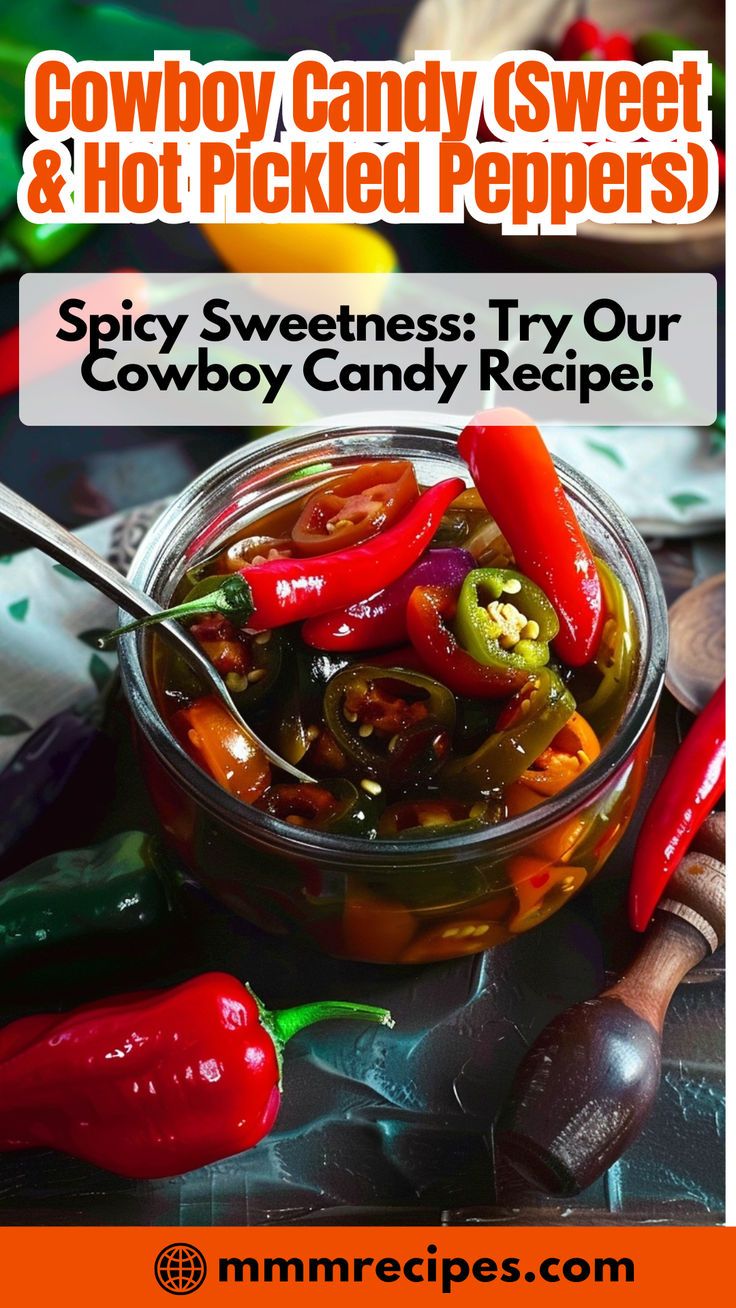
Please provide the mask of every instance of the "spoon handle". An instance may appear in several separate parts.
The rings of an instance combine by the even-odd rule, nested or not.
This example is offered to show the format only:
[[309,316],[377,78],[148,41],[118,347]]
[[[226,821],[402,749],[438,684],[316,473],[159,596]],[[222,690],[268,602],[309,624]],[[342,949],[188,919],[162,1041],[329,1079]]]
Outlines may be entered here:
[[20,535],[87,581],[126,611],[138,618],[151,616],[160,611],[160,606],[142,592],[133,587],[108,561],[98,554],[83,541],[5,485],[0,482],[0,523],[16,534]]
[[[0,524],[20,535],[91,584],[126,612],[138,619],[156,615],[161,612],[161,605],[130,584],[109,562],[76,536],[4,484],[0,482]],[[256,742],[272,763],[301,782],[311,783],[313,778],[275,753],[251,728],[237,708],[221,676],[182,626],[167,618],[158,625],[158,632],[172,640],[194,671],[226,705],[233,717]]]

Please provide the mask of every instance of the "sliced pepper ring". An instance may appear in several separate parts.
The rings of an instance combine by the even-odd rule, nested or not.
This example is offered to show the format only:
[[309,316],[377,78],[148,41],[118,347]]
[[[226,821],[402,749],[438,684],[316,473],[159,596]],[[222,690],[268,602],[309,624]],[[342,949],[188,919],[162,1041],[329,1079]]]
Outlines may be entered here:
[[526,787],[541,798],[557,794],[576,779],[600,754],[601,747],[595,732],[583,716],[576,710],[549,745],[522,774],[517,784]]
[[492,824],[501,815],[494,812],[493,806],[484,801],[437,797],[402,800],[389,806],[382,814],[378,826],[378,837],[392,839],[432,837],[442,833],[444,829],[451,828],[454,835]]
[[307,499],[292,529],[292,542],[303,556],[331,552],[365,540],[391,525],[417,500],[419,493],[414,466],[409,460],[379,460],[366,463],[320,488]]
[[526,679],[526,670],[509,666],[488,666],[478,663],[459,643],[449,625],[455,617],[457,606],[453,592],[446,586],[421,586],[415,588],[409,598],[406,615],[407,632],[417,654],[429,671],[441,679],[456,694],[472,697],[495,698],[507,695],[523,686]]
[[531,671],[549,662],[549,644],[559,632],[559,622],[553,606],[539,587],[519,572],[498,568],[479,568],[467,573],[458,598],[455,631],[462,646],[478,662],[484,665]]
[[414,775],[429,775],[446,761],[455,722],[455,702],[452,693],[444,686],[423,674],[371,665],[353,664],[332,678],[325,689],[324,718],[339,747],[365,775],[389,780],[405,777],[409,766]]
[[581,888],[587,877],[586,868],[566,865],[558,866],[542,859],[525,855],[520,855],[508,860],[507,873],[517,895],[518,909],[508,924],[508,930],[513,934],[519,934],[532,928],[548,918],[569,898]]
[[575,711],[575,700],[556,673],[544,667],[537,670],[502,712],[494,731],[472,754],[455,759],[443,769],[443,779],[453,786],[470,784],[482,792],[504,786],[518,779],[551,742]]
[[314,784],[302,783],[285,783],[271,786],[258,803],[258,807],[290,825],[304,828],[368,836],[375,835],[376,823],[369,797],[360,793],[352,783],[345,779],[339,778]]
[[470,909],[467,917],[448,920],[425,930],[413,940],[403,952],[400,961],[407,964],[441,961],[479,952],[508,940],[508,931],[503,925],[490,921],[484,921],[474,915]]
[[[274,685],[281,672],[285,642],[284,634],[280,629],[253,633],[234,625],[228,618],[213,613],[195,617],[190,623],[191,632],[215,668],[220,671],[237,706],[243,710],[250,709],[263,700]],[[212,575],[198,581],[188,593],[184,602],[196,599],[220,588],[226,577],[221,575]]]

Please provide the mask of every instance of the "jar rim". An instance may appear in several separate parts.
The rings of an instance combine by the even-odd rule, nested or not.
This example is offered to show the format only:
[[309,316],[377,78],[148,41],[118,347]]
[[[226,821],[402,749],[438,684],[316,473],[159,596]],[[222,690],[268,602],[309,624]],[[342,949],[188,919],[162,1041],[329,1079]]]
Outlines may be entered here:
[[[578,780],[534,809],[461,836],[463,858],[487,857],[491,848],[502,858],[506,849],[559,823],[586,805],[625,765],[647,727],[658,702],[664,680],[668,642],[667,607],[655,561],[639,532],[607,493],[561,459],[553,459],[564,486],[595,517],[605,523],[637,579],[642,599],[639,638],[641,678],[618,731]],[[319,856],[328,862],[347,857],[365,867],[399,858],[404,867],[414,858],[422,866],[459,853],[458,837],[451,834],[396,841],[344,835],[291,825],[232,796],[194,762],[173,735],[158,709],[146,676],[142,652],[147,633],[142,630],[119,638],[120,676],[136,722],[156,754],[189,795],[255,844],[270,845],[275,841],[292,856]],[[308,449],[324,440],[376,435],[397,435],[455,443],[464,424],[450,420],[438,422],[436,414],[418,414],[356,413],[321,423],[280,430],[255,439],[233,451],[201,473],[169,505],[142,540],[129,569],[129,580],[141,589],[149,590],[164,551],[180,535],[185,524],[191,541],[193,511],[204,508],[209,495],[224,482],[262,464],[267,457],[299,446],[309,464]],[[439,457],[453,453],[448,448],[436,451]]]

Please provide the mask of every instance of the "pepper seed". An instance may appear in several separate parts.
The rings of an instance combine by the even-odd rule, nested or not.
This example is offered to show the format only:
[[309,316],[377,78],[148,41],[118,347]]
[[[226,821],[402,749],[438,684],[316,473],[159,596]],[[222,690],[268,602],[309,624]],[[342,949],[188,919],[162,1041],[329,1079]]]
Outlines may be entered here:
[[540,625],[534,620],[529,620],[521,630],[519,634],[521,639],[526,639],[537,640],[540,634]]
[[225,678],[226,684],[229,690],[235,693],[239,693],[246,689],[248,682],[248,676],[241,674],[233,672],[227,674]]
[[509,594],[518,594],[521,590],[521,581],[517,578],[510,578],[502,585],[502,591]]
[[379,783],[367,778],[365,778],[360,781],[360,785],[363,790],[370,795],[376,797],[382,793],[382,788]]
[[358,730],[358,735],[362,738],[368,738],[373,734],[374,728],[371,724],[362,724]]

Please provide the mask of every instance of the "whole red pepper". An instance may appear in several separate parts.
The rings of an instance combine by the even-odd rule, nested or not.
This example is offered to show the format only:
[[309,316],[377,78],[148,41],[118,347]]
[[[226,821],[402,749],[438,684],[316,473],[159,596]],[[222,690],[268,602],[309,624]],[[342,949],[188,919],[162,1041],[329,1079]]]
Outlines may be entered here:
[[586,18],[581,18],[570,24],[563,35],[557,53],[557,58],[563,60],[577,60],[584,58],[613,61],[637,61],[633,43],[626,34],[617,32],[606,35],[598,24]]
[[407,603],[406,624],[410,640],[420,658],[422,666],[456,694],[481,697],[501,697],[520,689],[528,679],[528,673],[521,670],[480,664],[460,646],[449,626],[456,613],[456,600],[452,590],[445,586],[415,587]]
[[316,616],[350,605],[365,597],[366,583],[376,589],[387,586],[407,571],[426,549],[450,503],[466,487],[460,478],[451,478],[429,488],[395,525],[363,543],[338,551],[305,559],[281,558],[245,568],[229,577],[219,589],[150,617],[129,624],[111,633],[109,638],[167,618],[183,618],[199,612],[218,612],[253,630],[264,630]]
[[581,18],[572,22],[565,31],[561,39],[557,52],[557,58],[563,60],[576,60],[600,48],[603,38],[602,30],[596,22],[585,18]]
[[536,583],[554,605],[560,621],[560,630],[552,645],[561,659],[573,668],[590,662],[598,651],[603,623],[603,593],[594,558],[559,479],[551,457],[537,427],[516,410],[500,409],[476,415],[459,437],[459,452],[468,464],[479,493],[508,542],[520,571]]
[[211,972],[162,991],[121,996],[77,1008],[66,1014],[43,1014],[17,1020],[0,1031],[0,1150],[40,1146],[57,1148],[118,1174],[143,1179],[179,1174],[242,1151],[258,1143],[274,1124],[281,1101],[281,1050],[288,1039],[309,1024],[327,1018],[353,1017],[393,1025],[386,1009],[326,1001],[269,1014],[246,986],[228,974]]
[[[30,358],[27,380],[33,380],[47,375],[83,356],[88,346],[85,339],[67,344],[62,347],[55,346],[49,354],[42,349],[36,349]],[[13,327],[0,336],[0,395],[15,392],[19,385],[19,327]],[[54,340],[59,323],[58,311],[62,299],[68,298],[68,292],[37,311],[22,327],[37,341]],[[75,296],[86,303],[85,314],[110,312],[111,291],[105,277],[78,286]],[[142,273],[128,269],[113,270],[122,278],[118,294],[136,300],[137,307],[148,307],[148,286]]]
[[635,849],[629,896],[629,916],[632,927],[639,932],[645,930],[667,884],[703,823],[725,791],[725,680],[698,717],[678,750],[644,818]]

